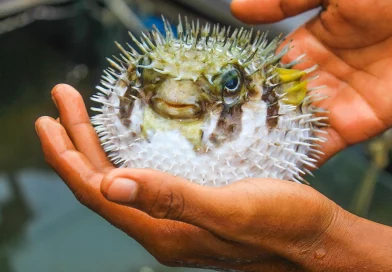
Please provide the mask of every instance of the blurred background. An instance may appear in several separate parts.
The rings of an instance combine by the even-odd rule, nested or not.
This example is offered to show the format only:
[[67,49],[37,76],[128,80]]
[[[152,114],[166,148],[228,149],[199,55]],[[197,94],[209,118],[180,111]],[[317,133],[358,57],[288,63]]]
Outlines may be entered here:
[[[105,57],[119,53],[114,44],[115,40],[123,44],[130,41],[126,30],[131,30],[136,36],[143,30],[150,29],[154,23],[160,28],[162,14],[175,24],[179,13],[190,18],[200,18],[202,22],[207,21],[236,26],[242,25],[230,15],[229,0],[0,0],[0,202],[0,272],[49,272],[58,271],[87,272],[107,272],[198,271],[194,269],[170,268],[162,266],[140,246],[136,242],[78,203],[71,193],[56,175],[45,163],[34,128],[34,121],[41,115],[58,116],[50,97],[50,90],[56,83],[69,83],[82,93],[88,107],[92,106],[89,97],[94,93],[103,69],[107,67]],[[392,144],[392,133],[388,132],[373,141],[349,148],[332,159],[315,173],[316,178],[308,178],[312,186],[346,209],[380,223],[392,225],[392,167],[390,163]],[[318,12],[316,10],[279,23],[254,27],[270,31],[271,36],[282,33],[286,34]]]

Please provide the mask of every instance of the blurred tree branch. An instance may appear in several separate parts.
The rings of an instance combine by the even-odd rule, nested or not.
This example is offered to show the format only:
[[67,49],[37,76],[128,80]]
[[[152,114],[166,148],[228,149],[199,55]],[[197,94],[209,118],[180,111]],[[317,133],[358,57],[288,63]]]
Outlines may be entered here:
[[104,0],[104,1],[108,8],[118,19],[127,29],[134,33],[139,33],[143,31],[147,31],[143,23],[138,17],[129,7],[124,0]]
[[[146,29],[143,23],[124,0],[92,0],[90,1],[78,0],[0,0],[0,18],[6,18],[0,21],[0,34],[6,33],[27,25],[37,20],[54,20],[72,16],[75,12],[75,8],[69,7],[56,7],[55,5],[67,3],[69,2],[82,3],[85,9],[91,9],[93,17],[103,22],[102,18],[104,17],[105,11],[110,13],[129,30],[134,33],[139,33],[146,30]],[[98,2],[106,5],[98,13],[94,6],[98,6]],[[93,3],[97,5],[92,5]]]
[[351,208],[357,215],[363,216],[367,216],[369,211],[370,206],[372,201],[378,177],[383,170],[388,166],[389,162],[389,156],[392,151],[392,129],[389,129],[384,133],[380,136],[372,140],[368,145],[369,152],[371,157],[371,161],[368,169],[365,174],[364,178],[357,191],[353,200]]
[[73,0],[3,0],[1,1],[0,2],[0,18],[4,17],[21,12],[34,7],[44,5],[49,5],[60,4],[72,1]]

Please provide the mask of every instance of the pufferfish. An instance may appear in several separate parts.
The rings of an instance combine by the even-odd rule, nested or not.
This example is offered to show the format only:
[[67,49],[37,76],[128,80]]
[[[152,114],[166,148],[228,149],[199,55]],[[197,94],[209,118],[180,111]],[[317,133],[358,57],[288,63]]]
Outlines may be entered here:
[[108,58],[111,68],[105,69],[99,92],[91,98],[102,106],[92,109],[99,112],[92,120],[104,148],[112,162],[118,167],[151,168],[183,177],[198,184],[214,186],[222,186],[244,178],[272,178],[303,182],[303,175],[310,172],[307,167],[314,167],[321,152],[317,150],[318,142],[325,140],[318,135],[325,122],[324,110],[311,105],[314,101],[320,98],[314,89],[307,88],[309,77],[305,81],[304,76],[314,71],[316,66],[302,71],[292,68],[301,61],[302,56],[287,65],[280,61],[289,50],[289,44],[276,53],[283,38],[277,37],[269,42],[266,34],[242,28],[233,30],[208,23],[202,26],[196,21],[189,22],[185,16],[185,23],[180,16],[176,34],[168,21],[163,17],[164,33],[155,28],[147,34],[143,33],[139,40],[129,33],[138,50],[128,44],[128,50],[116,43],[121,52],[120,57]]

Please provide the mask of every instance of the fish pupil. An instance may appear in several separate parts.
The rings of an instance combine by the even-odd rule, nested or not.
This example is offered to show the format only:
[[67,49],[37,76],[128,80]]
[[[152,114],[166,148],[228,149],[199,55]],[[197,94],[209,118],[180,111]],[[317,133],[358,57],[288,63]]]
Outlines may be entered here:
[[239,80],[238,77],[234,77],[230,78],[225,84],[225,88],[230,92],[231,91],[236,91],[237,88],[239,84]]

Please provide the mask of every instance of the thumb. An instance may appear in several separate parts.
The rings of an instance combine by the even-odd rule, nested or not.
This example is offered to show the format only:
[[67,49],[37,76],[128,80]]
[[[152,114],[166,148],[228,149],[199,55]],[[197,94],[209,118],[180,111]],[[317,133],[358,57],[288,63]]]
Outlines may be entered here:
[[147,169],[115,169],[106,175],[101,184],[101,191],[105,197],[109,200],[141,210],[155,218],[162,219],[169,219],[183,222],[194,225],[212,232],[223,237],[232,234],[233,217],[241,221],[245,212],[251,205],[250,201],[234,188],[231,185],[217,188],[198,185],[179,177],[175,177],[169,174]]
[[234,16],[240,20],[247,23],[263,23],[274,22],[279,21],[286,18],[294,16],[301,13],[312,9],[317,7],[322,4],[323,0],[233,0],[231,4],[231,10]]

